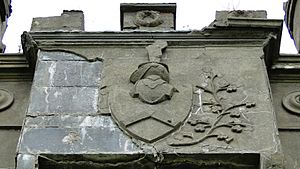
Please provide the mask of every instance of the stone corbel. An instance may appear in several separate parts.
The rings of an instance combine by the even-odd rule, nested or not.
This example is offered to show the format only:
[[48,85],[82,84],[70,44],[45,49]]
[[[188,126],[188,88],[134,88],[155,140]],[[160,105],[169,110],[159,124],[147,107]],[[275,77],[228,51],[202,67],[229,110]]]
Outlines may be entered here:
[[30,68],[34,69],[36,64],[38,48],[37,44],[32,37],[28,32],[24,31],[22,35],[21,36],[21,40],[23,52],[26,58],[29,63]]

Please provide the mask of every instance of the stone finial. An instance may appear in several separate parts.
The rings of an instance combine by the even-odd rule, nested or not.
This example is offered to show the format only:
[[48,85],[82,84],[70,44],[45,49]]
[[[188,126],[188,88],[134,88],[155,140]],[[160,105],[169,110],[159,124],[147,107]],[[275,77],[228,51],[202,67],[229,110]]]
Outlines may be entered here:
[[56,31],[58,30],[71,31],[75,30],[80,31],[84,31],[84,15],[82,11],[78,10],[73,10],[67,11],[69,10],[64,10],[61,16],[42,17],[34,18],[33,19],[31,27],[31,31]]
[[151,30],[149,31],[156,30],[175,30],[176,20],[176,4],[174,3],[154,3],[150,4],[146,3],[123,3],[120,8],[121,12],[121,30]]

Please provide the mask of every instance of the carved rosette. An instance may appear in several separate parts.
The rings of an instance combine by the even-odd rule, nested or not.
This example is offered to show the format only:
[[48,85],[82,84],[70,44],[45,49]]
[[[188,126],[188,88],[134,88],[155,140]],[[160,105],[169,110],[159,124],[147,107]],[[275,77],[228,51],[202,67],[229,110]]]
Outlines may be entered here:
[[14,98],[12,93],[6,90],[2,89],[0,89],[0,111],[2,111],[8,108],[13,104]]

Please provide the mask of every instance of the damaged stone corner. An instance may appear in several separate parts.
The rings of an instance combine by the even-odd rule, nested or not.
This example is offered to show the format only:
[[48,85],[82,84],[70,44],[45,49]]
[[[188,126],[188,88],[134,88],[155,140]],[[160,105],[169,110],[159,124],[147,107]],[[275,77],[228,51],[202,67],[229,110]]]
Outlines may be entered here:
[[259,35],[263,35],[265,39],[263,43],[264,59],[267,69],[270,69],[271,65],[273,65],[279,57],[279,52],[281,36],[283,21],[278,19],[267,19],[267,12],[263,10],[235,10],[231,11],[216,11],[216,19],[210,24],[208,28],[203,30],[216,29],[220,30],[225,29],[239,29],[237,30],[240,34],[244,31],[250,35],[257,36],[251,32],[246,31],[250,26],[253,32],[256,28],[261,30],[265,29],[270,31],[263,32]]
[[284,155],[282,152],[278,152],[274,154],[273,153],[270,157],[266,157],[269,159],[265,160],[265,163],[262,163],[262,167],[266,168],[267,169],[288,169],[284,166],[286,166],[286,163]]
[[84,16],[83,11],[79,10],[64,10],[61,16],[43,17],[41,17],[33,18],[31,27],[30,31],[33,32],[41,32],[46,31],[50,32],[57,31],[84,31]]
[[211,26],[222,27],[226,26],[230,26],[230,20],[235,20],[233,19],[241,20],[245,19],[249,20],[249,23],[247,24],[251,24],[251,19],[255,20],[256,19],[267,19],[267,12],[263,10],[256,10],[258,11],[250,10],[234,10],[230,11],[216,11],[216,14],[215,21],[209,25]]
[[18,154],[16,160],[16,169],[36,169],[40,168],[38,166],[38,157],[37,155],[25,154]]

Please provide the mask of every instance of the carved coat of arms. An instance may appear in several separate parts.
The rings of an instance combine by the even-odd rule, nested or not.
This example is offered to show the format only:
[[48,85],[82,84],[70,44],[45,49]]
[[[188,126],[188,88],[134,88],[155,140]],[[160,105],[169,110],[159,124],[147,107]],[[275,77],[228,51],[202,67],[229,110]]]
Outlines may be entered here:
[[191,104],[192,90],[190,86],[177,86],[172,83],[172,79],[170,77],[170,71],[167,64],[163,63],[161,60],[163,50],[169,45],[164,41],[158,41],[155,43],[147,47],[148,55],[148,61],[140,64],[135,71],[134,70],[129,78],[129,84],[115,86],[109,95],[109,102],[111,113],[114,119],[124,132],[125,132],[132,136],[145,142],[152,143],[168,135],[180,127],[187,118],[190,112]]
[[[148,59],[143,58],[144,61],[135,61],[136,65],[119,59],[115,64],[119,65],[108,71],[114,71],[119,68],[115,74],[115,78],[108,95],[108,105],[110,113],[115,121],[124,133],[130,136],[148,143],[152,143],[168,137],[167,141],[170,146],[187,146],[197,144],[212,138],[216,141],[220,141],[228,144],[233,141],[234,135],[242,133],[244,131],[251,131],[252,122],[247,117],[247,113],[249,108],[255,107],[255,103],[249,101],[236,84],[230,83],[222,76],[216,73],[210,67],[199,67],[197,62],[192,68],[187,67],[184,71],[184,56],[180,58],[163,58],[163,53],[168,44],[164,41],[158,41],[146,47]],[[121,71],[127,66],[131,66],[131,72]],[[194,64],[189,60],[186,67]],[[202,81],[199,74],[203,75]],[[121,82],[117,82],[119,77]],[[231,98],[237,98],[232,100]]]

